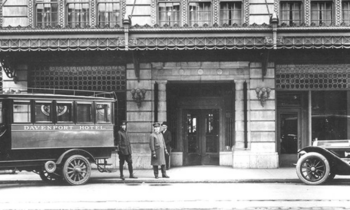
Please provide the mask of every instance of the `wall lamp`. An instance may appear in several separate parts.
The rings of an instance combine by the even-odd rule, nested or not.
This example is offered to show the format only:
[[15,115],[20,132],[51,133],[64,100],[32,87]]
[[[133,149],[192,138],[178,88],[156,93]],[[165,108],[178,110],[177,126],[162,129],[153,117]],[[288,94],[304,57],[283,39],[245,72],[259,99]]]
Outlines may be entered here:
[[255,91],[256,91],[257,97],[259,100],[262,106],[263,108],[267,100],[270,96],[271,89],[270,88],[260,87],[261,88],[257,87]]
[[133,99],[136,103],[138,107],[141,107],[141,102],[145,99],[146,91],[145,89],[144,89],[135,88],[131,90],[132,97]]

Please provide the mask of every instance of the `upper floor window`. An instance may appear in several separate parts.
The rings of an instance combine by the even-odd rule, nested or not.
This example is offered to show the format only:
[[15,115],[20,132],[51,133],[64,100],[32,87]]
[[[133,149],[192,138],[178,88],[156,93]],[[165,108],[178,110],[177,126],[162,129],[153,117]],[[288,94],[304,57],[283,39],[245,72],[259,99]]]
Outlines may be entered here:
[[197,24],[200,26],[204,25],[205,24],[211,24],[212,16],[211,6],[211,2],[193,2],[189,3],[189,13],[190,25],[192,26],[196,24]]
[[300,25],[301,23],[301,19],[302,21],[301,14],[302,14],[301,9],[301,2],[284,2],[282,1],[280,6],[281,10],[281,16],[280,14],[281,19],[281,23],[284,23],[288,25],[295,25],[293,24]]
[[350,1],[343,1],[342,4],[342,14],[343,22],[349,24],[350,24]]
[[221,25],[226,24],[231,25],[236,23],[237,24],[241,24],[242,10],[242,3],[240,2],[221,2],[220,5],[220,17]]
[[53,26],[57,26],[58,24],[58,5],[57,0],[37,0],[36,3],[36,23],[38,27]]
[[90,4],[88,0],[68,0],[67,3],[67,17],[68,25],[73,28],[78,27],[84,27],[88,25],[89,25],[90,15]]
[[174,2],[161,2],[158,4],[159,18],[159,24],[162,26],[166,24],[170,26],[172,26],[175,24],[180,24],[180,3]]
[[315,25],[320,25],[324,24],[328,25],[332,24],[333,20],[333,9],[332,7],[333,5],[331,1],[314,1],[316,2],[311,2],[311,22],[317,24]]
[[6,0],[8,1],[3,1],[2,9],[3,21],[3,26],[27,26],[29,25],[28,12],[28,0]]
[[100,26],[108,25],[110,26],[114,26],[118,24],[121,24],[121,16],[120,1],[118,0],[98,0],[98,6],[97,4],[98,12],[98,22]]

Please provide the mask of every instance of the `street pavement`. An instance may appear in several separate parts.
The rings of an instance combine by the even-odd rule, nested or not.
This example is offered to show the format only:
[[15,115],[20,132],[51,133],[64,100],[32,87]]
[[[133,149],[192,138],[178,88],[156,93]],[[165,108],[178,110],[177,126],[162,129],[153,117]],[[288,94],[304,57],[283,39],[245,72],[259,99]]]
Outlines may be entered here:
[[[119,170],[115,170],[109,173],[102,173],[93,168],[92,172],[90,182],[101,182],[124,183],[298,183],[302,182],[298,178],[296,174],[295,168],[260,169],[238,169],[230,167],[216,166],[189,166],[185,167],[178,167],[172,168],[166,172],[170,177],[169,179],[163,178],[155,179],[153,173],[153,169],[134,170],[134,173],[139,179],[130,179],[128,170],[124,168],[124,175],[126,178],[124,181],[120,179]],[[0,172],[0,184],[7,183],[37,181],[41,181],[40,176],[32,172],[16,172],[15,174],[11,174],[6,171],[8,173]],[[335,180],[350,181],[350,176],[336,176]]]

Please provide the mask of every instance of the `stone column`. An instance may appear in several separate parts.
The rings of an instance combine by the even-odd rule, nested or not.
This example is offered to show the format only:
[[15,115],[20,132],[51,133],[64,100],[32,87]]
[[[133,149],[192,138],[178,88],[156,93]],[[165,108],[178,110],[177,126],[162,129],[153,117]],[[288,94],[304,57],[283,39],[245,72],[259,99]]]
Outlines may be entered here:
[[235,93],[236,97],[235,104],[235,142],[233,148],[236,149],[243,149],[244,147],[244,112],[243,85],[244,81],[242,80],[237,80],[239,81],[235,81]]
[[164,121],[167,121],[167,115],[166,98],[166,87],[167,81],[165,80],[161,81],[157,81],[158,85],[158,120],[160,123]]

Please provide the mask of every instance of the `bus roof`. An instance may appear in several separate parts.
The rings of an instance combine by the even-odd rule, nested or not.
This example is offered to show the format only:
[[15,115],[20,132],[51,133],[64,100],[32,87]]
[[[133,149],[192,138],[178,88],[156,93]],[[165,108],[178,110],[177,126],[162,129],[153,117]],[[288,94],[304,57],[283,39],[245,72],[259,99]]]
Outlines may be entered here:
[[9,89],[4,91],[0,91],[0,98],[17,99],[42,99],[40,100],[48,99],[71,100],[75,99],[82,100],[89,100],[94,101],[92,100],[105,101],[117,101],[117,98],[115,92],[90,91],[81,90],[61,89],[47,89],[31,88],[26,89]]

